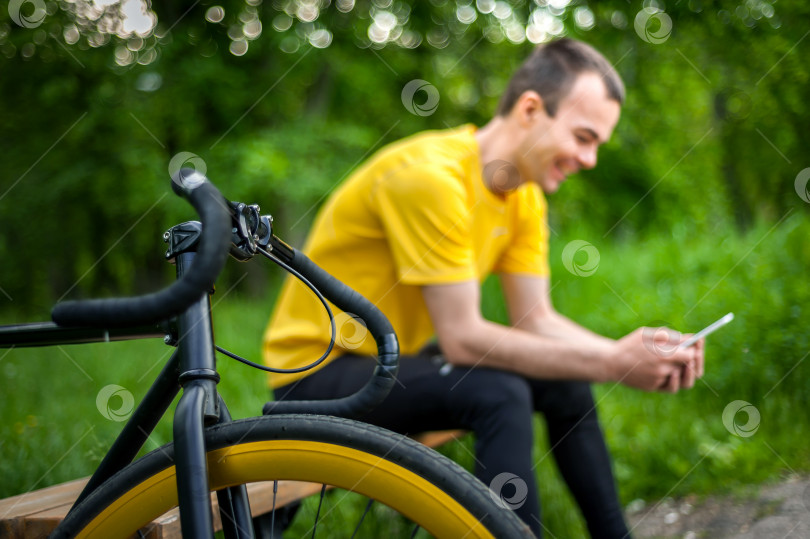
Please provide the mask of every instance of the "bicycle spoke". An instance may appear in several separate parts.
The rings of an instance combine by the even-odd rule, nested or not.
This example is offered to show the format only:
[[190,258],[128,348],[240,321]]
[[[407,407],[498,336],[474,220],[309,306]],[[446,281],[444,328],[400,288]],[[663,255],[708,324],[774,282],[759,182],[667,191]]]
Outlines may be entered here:
[[312,535],[312,539],[314,539],[318,522],[320,512],[326,489],[326,484],[323,484],[321,489],[319,502],[315,517],[315,522],[314,520]]
[[369,501],[367,504],[363,514],[362,515],[351,537],[353,539],[356,535],[365,517],[368,513],[374,501],[373,499],[369,499]]
[[416,535],[420,528],[420,524],[416,524],[411,534],[411,539],[413,539]]
[[271,525],[270,529],[272,535],[275,535],[275,517],[276,499],[278,487],[278,481],[274,479],[273,484],[273,497],[271,513]]

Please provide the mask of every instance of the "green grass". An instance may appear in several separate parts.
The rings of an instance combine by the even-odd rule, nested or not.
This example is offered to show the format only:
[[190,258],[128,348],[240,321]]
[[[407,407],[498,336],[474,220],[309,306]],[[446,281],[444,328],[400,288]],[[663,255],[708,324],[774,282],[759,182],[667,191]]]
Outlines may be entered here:
[[[809,364],[804,360],[810,350],[810,334],[806,322],[810,288],[804,275],[810,264],[810,252],[806,247],[810,223],[800,215],[793,215],[778,226],[764,225],[741,237],[711,238],[683,243],[679,238],[644,242],[641,248],[629,245],[605,249],[597,273],[587,278],[565,278],[556,292],[561,309],[597,330],[616,337],[652,320],[665,320],[680,331],[696,331],[727,312],[734,311],[738,318],[707,340],[706,375],[693,390],[674,395],[646,394],[621,387],[603,386],[598,389],[602,419],[614,455],[617,475],[626,499],[727,491],[747,483],[767,481],[788,473],[808,471],[810,449],[802,442],[810,433],[810,424],[804,411],[810,399],[805,390]],[[749,401],[759,412],[761,420],[756,433],[746,438],[733,435],[723,424],[723,410],[734,400]],[[578,300],[583,279],[592,288],[584,297],[595,297],[599,288],[603,290],[597,301],[585,303]],[[743,412],[735,419],[743,424],[748,419]]]
[[[776,226],[762,225],[744,236],[683,238],[676,230],[672,237],[614,245],[598,236],[573,231],[552,239],[553,298],[559,311],[595,330],[616,338],[641,325],[663,320],[679,330],[694,331],[732,310],[738,319],[708,339],[706,375],[692,390],[673,395],[644,393],[609,383],[595,387],[599,411],[612,454],[622,501],[700,494],[738,492],[754,484],[810,470],[810,419],[807,414],[810,397],[805,388],[810,362],[804,359],[810,349],[810,332],[807,327],[810,286],[805,276],[810,260],[805,238],[810,237],[810,221],[797,213]],[[94,469],[123,424],[105,418],[95,404],[100,389],[112,383],[123,387],[139,401],[171,351],[158,340],[0,351],[0,375],[3,379],[0,433],[0,496],[4,497],[86,475]],[[258,358],[261,336],[272,305],[272,293],[256,298],[221,292],[214,298],[217,343],[245,356]],[[561,538],[584,535],[582,521],[550,458],[545,458],[537,468],[545,524],[550,533]],[[268,395],[265,374],[221,357],[222,392],[235,418],[258,414]],[[573,239],[585,239],[598,248],[601,257],[597,272],[587,278],[568,273],[561,261],[563,247]],[[746,438],[731,435],[722,422],[723,409],[733,400],[744,400],[756,406],[762,419],[755,434]],[[494,281],[487,282],[484,309],[493,319],[504,319],[504,309]],[[442,448],[442,452],[472,468],[470,437]],[[170,423],[162,422],[146,446],[149,450],[170,439]],[[541,420],[536,421],[537,460],[549,450]],[[113,411],[123,403],[114,396],[109,403]]]

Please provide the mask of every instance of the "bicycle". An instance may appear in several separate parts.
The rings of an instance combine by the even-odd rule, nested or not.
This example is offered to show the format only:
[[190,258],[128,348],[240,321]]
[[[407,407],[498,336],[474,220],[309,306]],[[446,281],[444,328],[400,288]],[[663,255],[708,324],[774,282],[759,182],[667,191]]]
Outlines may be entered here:
[[[52,537],[128,537],[162,514],[179,505],[182,531],[185,537],[213,538],[210,492],[216,492],[225,537],[254,537],[246,483],[272,481],[275,489],[282,479],[322,484],[313,530],[313,538],[327,486],[362,494],[370,499],[352,535],[360,534],[363,521],[373,502],[383,503],[413,523],[412,537],[421,527],[436,537],[531,537],[528,527],[492,496],[488,488],[455,463],[413,440],[351,419],[381,402],[394,383],[398,364],[398,343],[393,329],[384,315],[361,295],[341,283],[273,234],[272,216],[260,214],[259,206],[227,201],[203,174],[186,168],[172,176],[172,189],[190,202],[201,218],[171,227],[162,238],[170,245],[165,257],[176,264],[177,282],[158,292],[134,298],[99,299],[58,303],[52,310],[53,321],[0,327],[0,348],[96,342],[160,336],[176,349]],[[232,421],[226,405],[215,389],[221,378],[216,369],[215,350],[260,369],[269,369],[214,346],[210,300],[214,283],[229,255],[244,262],[261,253],[310,286],[331,316],[332,343],[320,359],[300,370],[309,369],[325,359],[333,347],[336,328],[327,300],[342,310],[360,316],[378,346],[377,366],[367,384],[354,395],[332,401],[268,402],[262,416]],[[173,442],[134,460],[152,431],[182,388],[182,394],[174,415]],[[276,513],[275,493],[271,515],[271,529]]]

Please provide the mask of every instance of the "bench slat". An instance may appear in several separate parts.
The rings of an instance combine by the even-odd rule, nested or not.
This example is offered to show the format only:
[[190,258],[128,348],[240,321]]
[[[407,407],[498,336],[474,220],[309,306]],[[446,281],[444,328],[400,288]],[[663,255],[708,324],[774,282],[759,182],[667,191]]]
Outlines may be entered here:
[[83,478],[17,495],[0,501],[0,519],[4,520],[12,515],[16,516],[33,513],[68,503],[72,504],[83,489],[89,478]]

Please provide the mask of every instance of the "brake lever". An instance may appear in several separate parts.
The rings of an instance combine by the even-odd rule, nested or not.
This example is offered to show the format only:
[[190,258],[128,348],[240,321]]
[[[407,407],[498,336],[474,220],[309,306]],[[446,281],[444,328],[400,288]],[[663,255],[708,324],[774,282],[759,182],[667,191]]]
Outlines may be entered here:
[[260,209],[258,205],[254,204],[249,205],[238,202],[230,202],[232,218],[232,239],[229,251],[231,256],[240,261],[245,261],[250,259],[257,253],[260,224]]
[[256,235],[257,237],[257,245],[266,250],[270,245],[273,235],[273,219],[272,215],[264,215],[260,217],[258,230]]

